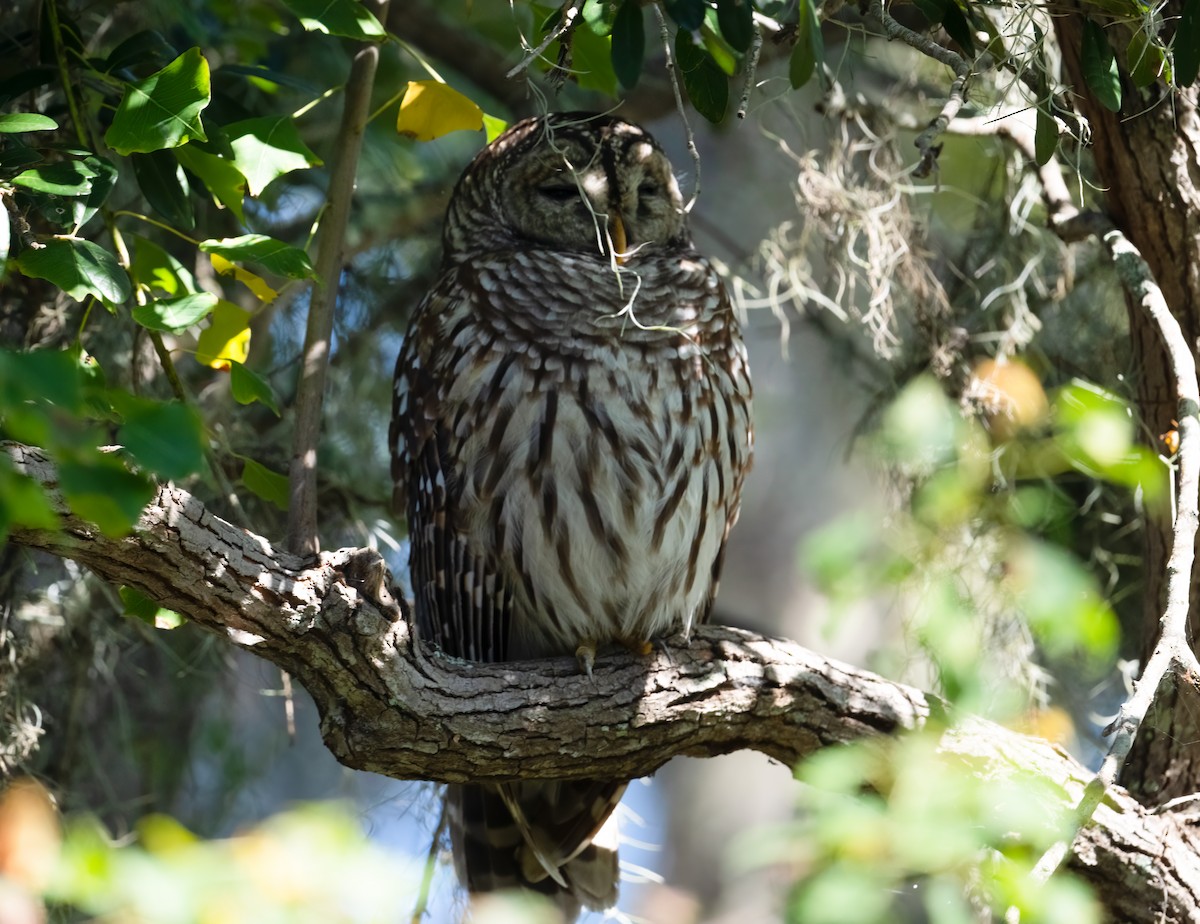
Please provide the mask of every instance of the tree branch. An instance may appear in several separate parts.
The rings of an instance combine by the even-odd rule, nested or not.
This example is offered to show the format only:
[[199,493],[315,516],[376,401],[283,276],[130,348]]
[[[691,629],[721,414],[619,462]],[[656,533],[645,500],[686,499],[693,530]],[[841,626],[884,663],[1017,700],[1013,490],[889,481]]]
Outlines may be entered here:
[[[69,513],[57,493],[55,468],[40,450],[12,443],[3,445],[16,469],[44,485],[63,519],[61,531],[16,529],[10,538],[21,545],[79,561],[107,580],[128,585],[291,672],[309,690],[320,712],[323,738],[338,761],[393,777],[451,781],[499,781],[520,778],[638,777],[652,772],[676,755],[709,756],[752,748],[791,766],[821,747],[877,735],[895,735],[924,726],[945,710],[936,697],[810,652],[791,642],[724,627],[701,627],[689,644],[673,639],[646,659],[623,651],[598,658],[591,680],[581,675],[573,658],[501,665],[452,660],[416,645],[389,591],[381,558],[373,552],[347,549],[320,554],[313,565],[210,514],[199,501],[177,488],[163,486],[130,537],[112,539]],[[1200,921],[1200,851],[1191,834],[1170,816],[1155,816],[1114,787],[1076,842],[1072,866],[1125,921]],[[1057,786],[1059,810],[1066,811],[1079,800],[1091,773],[1052,745],[967,716],[942,736],[942,748],[982,775],[1037,772]]]
[[[345,88],[345,99],[331,173],[316,260],[316,276],[309,305],[299,381],[297,388],[293,442],[289,473],[288,547],[297,552],[313,555],[318,549],[316,493],[317,489],[316,464],[326,377],[329,364],[334,311],[339,290],[345,239],[351,209],[359,154],[368,119],[370,100],[379,53],[377,44],[364,44],[354,56]],[[380,21],[386,20],[388,0],[372,0],[365,5]]]

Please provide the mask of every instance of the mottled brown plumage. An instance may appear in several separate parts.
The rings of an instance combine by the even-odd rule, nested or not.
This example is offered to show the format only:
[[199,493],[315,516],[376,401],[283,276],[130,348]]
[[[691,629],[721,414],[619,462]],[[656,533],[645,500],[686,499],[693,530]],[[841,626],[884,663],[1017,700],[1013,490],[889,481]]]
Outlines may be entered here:
[[[744,348],[726,291],[708,261],[692,249],[679,190],[666,157],[643,129],[611,117],[567,112],[517,123],[474,159],[454,190],[447,216],[441,277],[417,309],[398,361],[392,433],[395,503],[408,519],[418,633],[452,655],[486,662],[578,653],[588,669],[595,646],[617,641],[636,648],[653,638],[688,632],[709,613],[751,455],[750,384]],[[472,893],[519,885],[551,894],[569,914],[616,901],[616,852],[592,841],[624,791],[625,781],[531,781],[495,786],[452,786],[448,802],[458,874]]]

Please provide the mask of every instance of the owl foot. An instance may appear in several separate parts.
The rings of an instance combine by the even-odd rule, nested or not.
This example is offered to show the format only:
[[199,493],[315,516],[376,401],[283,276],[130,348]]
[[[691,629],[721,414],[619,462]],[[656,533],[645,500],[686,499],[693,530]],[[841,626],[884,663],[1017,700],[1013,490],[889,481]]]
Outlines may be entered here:
[[593,677],[593,668],[596,652],[596,640],[589,638],[585,638],[577,647],[575,653],[582,671],[586,674],[589,679]]

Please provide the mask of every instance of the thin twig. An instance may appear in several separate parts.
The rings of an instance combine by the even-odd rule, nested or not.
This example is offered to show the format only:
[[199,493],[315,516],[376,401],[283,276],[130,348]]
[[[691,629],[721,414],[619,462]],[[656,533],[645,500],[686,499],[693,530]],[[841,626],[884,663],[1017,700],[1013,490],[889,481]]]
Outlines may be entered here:
[[763,35],[760,27],[756,24],[753,30],[753,36],[748,55],[744,85],[740,101],[736,114],[738,119],[744,119],[747,113],[750,97],[755,85],[757,67],[763,44]]
[[[295,408],[295,427],[289,475],[289,514],[287,546],[297,554],[312,555],[319,550],[316,495],[317,479],[316,464],[326,377],[329,363],[334,311],[338,297],[345,235],[351,209],[357,165],[369,112],[370,99],[379,53],[377,44],[368,44],[355,54],[346,86],[344,107],[330,176],[326,210],[316,257],[316,280],[313,284]],[[388,0],[366,4],[381,22],[386,18]]]
[[543,40],[537,47],[531,50],[523,60],[509,70],[505,75],[507,79],[512,79],[518,74],[530,67],[533,62],[539,58],[550,44],[574,28],[580,16],[585,0],[573,0],[570,6],[565,8],[558,24]]
[[684,126],[687,148],[692,159],[695,171],[692,192],[684,208],[684,212],[690,212],[699,196],[701,180],[701,166],[699,153],[683,101],[680,80],[679,68],[671,46],[669,29],[660,3],[654,2],[652,7],[658,20],[665,56],[667,68],[674,95],[676,108]]
[[411,924],[419,924],[427,912],[433,877],[438,863],[438,857],[441,850],[441,841],[448,825],[449,816],[448,803],[443,798],[438,822],[432,836],[424,867],[415,905],[411,918]]
[[966,87],[972,73],[971,65],[960,55],[930,38],[906,27],[890,16],[881,0],[869,0],[869,12],[880,22],[889,41],[898,39],[923,54],[949,67],[956,75],[946,101],[938,115],[914,141],[921,157],[914,174],[919,177],[927,176],[934,170],[941,146],[934,143],[961,109],[965,101]]

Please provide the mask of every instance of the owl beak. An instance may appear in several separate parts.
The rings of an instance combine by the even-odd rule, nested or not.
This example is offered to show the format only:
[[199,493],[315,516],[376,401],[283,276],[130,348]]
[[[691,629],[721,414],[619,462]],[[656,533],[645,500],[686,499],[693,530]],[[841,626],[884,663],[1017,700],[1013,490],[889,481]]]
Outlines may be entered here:
[[627,244],[627,238],[624,224],[619,215],[614,214],[610,219],[610,234],[614,257],[618,265],[624,265],[627,260],[626,252]]

